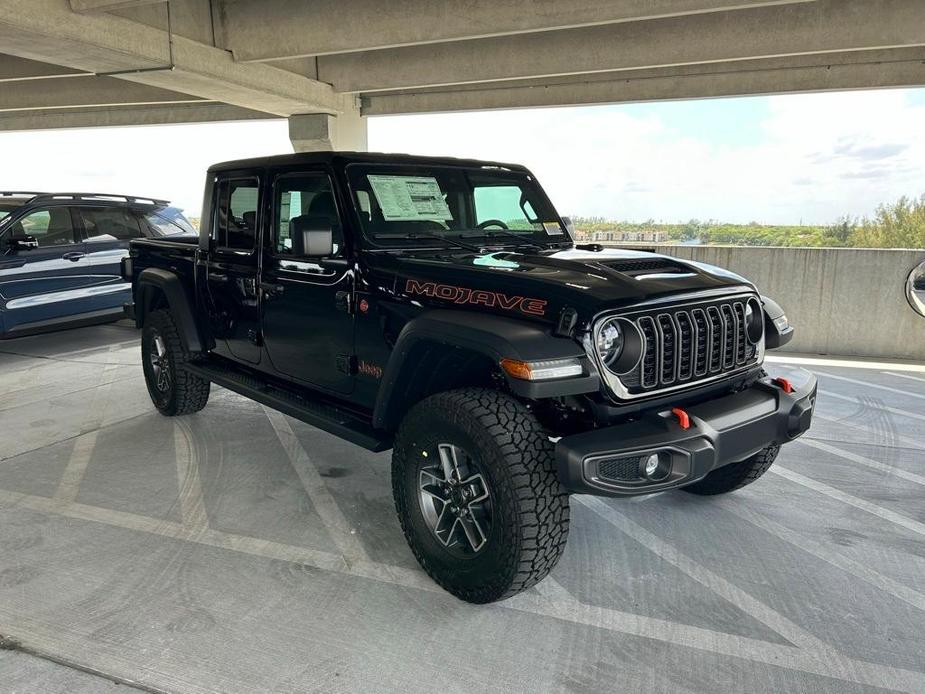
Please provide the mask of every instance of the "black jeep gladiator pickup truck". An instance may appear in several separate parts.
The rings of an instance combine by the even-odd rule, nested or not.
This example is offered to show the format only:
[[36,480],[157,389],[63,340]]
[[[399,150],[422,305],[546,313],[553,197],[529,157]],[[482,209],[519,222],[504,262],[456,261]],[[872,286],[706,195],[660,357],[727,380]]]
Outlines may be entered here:
[[422,568],[440,585],[463,600],[482,603],[509,597],[539,582],[555,566],[567,541],[570,493],[625,497],[676,488],[699,494],[725,493],[755,481],[772,465],[780,445],[801,435],[810,427],[816,392],[816,378],[803,370],[787,379],[769,377],[763,369],[765,350],[787,343],[793,332],[781,308],[741,277],[719,268],[647,253],[578,245],[532,174],[522,166],[478,161],[362,153],[324,152],[216,164],[208,171],[200,237],[134,240],[121,272],[133,285],[133,304],[126,307],[142,329],[143,367],[151,399],[163,415],[191,414],[205,407],[212,382],[376,452],[392,448],[392,487],[401,527]]

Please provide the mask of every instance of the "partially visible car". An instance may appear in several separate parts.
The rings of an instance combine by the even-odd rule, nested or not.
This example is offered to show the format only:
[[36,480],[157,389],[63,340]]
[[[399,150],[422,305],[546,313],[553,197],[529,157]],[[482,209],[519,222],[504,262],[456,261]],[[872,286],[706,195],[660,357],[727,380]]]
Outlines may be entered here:
[[124,303],[131,301],[131,286],[120,277],[120,261],[128,252],[131,239],[195,236],[197,232],[179,209],[162,200],[132,196],[86,193],[46,193],[9,191],[0,193],[0,339],[95,323],[114,321],[122,317]]

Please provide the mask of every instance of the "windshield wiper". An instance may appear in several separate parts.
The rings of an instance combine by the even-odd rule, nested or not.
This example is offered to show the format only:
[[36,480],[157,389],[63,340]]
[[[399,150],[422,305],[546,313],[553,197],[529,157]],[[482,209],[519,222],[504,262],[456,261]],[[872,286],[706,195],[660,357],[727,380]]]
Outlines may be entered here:
[[539,250],[545,250],[546,247],[534,241],[531,241],[526,239],[520,235],[510,231],[498,229],[499,230],[493,230],[489,233],[466,236],[463,238],[482,238],[489,239],[493,236],[503,236],[517,241],[519,246],[530,246]]
[[477,253],[481,253],[481,248],[464,242],[446,235],[426,233],[419,232],[417,233],[395,234],[387,234],[383,233],[377,234],[373,234],[373,239],[404,239],[408,240],[429,239],[433,239],[441,241],[446,241],[461,248]]

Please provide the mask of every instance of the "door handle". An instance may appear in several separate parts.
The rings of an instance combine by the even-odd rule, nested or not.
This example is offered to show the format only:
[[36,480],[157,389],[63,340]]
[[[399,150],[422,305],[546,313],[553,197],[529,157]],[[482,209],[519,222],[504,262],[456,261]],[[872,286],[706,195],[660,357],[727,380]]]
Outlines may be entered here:
[[261,282],[259,286],[267,299],[271,299],[280,296],[284,293],[285,289],[284,285],[275,283]]
[[349,314],[352,314],[352,294],[348,291],[338,291],[335,295],[335,306],[337,309]]
[[62,259],[65,259],[74,262],[78,261],[80,258],[85,257],[86,254],[82,252],[69,252],[62,255]]

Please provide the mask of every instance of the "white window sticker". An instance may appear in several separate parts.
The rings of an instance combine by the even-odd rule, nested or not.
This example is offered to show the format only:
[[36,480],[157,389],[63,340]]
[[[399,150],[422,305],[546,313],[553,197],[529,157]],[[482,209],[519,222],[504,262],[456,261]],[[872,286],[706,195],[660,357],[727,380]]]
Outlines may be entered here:
[[551,222],[543,222],[543,227],[547,234],[548,235],[563,235],[563,230],[558,222],[553,221]]
[[436,179],[432,177],[422,177],[387,175],[375,175],[369,174],[368,178],[381,209],[385,221],[452,220],[453,217],[444,199],[443,194]]

